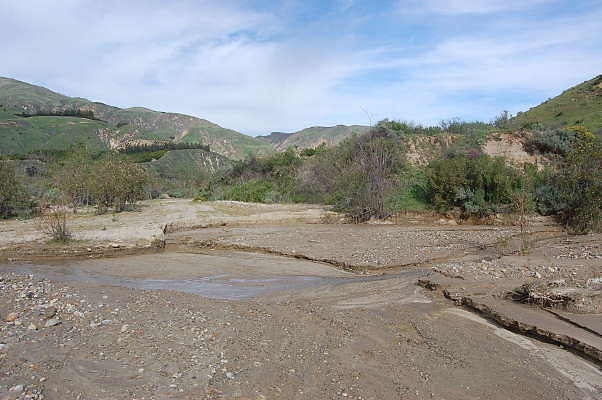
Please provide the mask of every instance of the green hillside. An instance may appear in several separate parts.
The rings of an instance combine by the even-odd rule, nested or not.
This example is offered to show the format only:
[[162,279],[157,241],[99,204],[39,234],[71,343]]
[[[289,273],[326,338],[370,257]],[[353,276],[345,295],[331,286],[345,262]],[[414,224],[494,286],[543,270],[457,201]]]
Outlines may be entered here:
[[106,123],[79,118],[69,117],[49,117],[45,116],[25,118],[3,118],[0,114],[0,154],[24,154],[38,150],[63,150],[74,144],[84,144],[92,151],[108,149],[107,145],[103,142],[97,133],[109,128]]
[[192,172],[196,175],[200,170],[209,175],[231,166],[232,162],[228,159],[216,153],[198,149],[191,149],[187,150],[176,150],[170,151],[158,159],[142,164],[153,170],[161,177],[171,179],[180,178]]
[[[144,108],[121,109],[85,99],[68,97],[51,91],[45,88],[6,78],[0,78],[0,154],[15,153],[23,154],[38,150],[55,149],[62,149],[71,144],[82,143],[94,148],[114,148],[125,147],[129,144],[141,144],[159,141],[194,143],[209,145],[211,150],[231,159],[241,159],[253,155],[265,155],[273,152],[273,146],[232,130],[224,128],[209,121],[182,114],[158,112]],[[77,118],[77,116],[60,116],[60,114],[72,114],[75,112],[89,118]],[[29,118],[23,115],[34,115]]]
[[360,135],[367,132],[370,128],[366,126],[353,125],[353,126],[338,125],[331,127],[313,127],[304,129],[294,133],[288,133],[274,132],[269,135],[256,138],[276,146],[276,150],[283,151],[289,148],[296,148],[301,149],[310,148],[314,148],[324,143],[328,146],[333,146],[356,134]]
[[595,132],[602,130],[602,74],[595,78],[567,90],[558,96],[543,103],[525,112],[519,114],[514,118],[519,122],[524,124],[540,122],[547,124],[568,126],[575,125],[583,125]]

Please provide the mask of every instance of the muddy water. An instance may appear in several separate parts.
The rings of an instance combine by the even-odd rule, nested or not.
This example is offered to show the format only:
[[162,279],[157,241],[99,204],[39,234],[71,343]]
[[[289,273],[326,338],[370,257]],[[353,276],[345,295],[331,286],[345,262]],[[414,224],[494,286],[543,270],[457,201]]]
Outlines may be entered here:
[[[58,265],[30,264],[0,264],[0,272],[13,272],[30,275],[34,278],[63,282],[69,281],[102,286],[114,286],[145,290],[165,290],[198,295],[214,299],[231,300],[241,300],[266,294],[272,292],[289,291],[330,286],[338,286],[352,283],[376,281],[404,277],[414,280],[419,275],[415,272],[377,276],[341,277],[306,275],[289,275],[271,274],[264,271],[262,276],[245,276],[237,271],[230,273],[227,270],[219,274],[200,274],[196,277],[187,279],[161,279],[138,277],[126,277],[103,272],[89,270],[76,263],[72,264],[67,263]],[[152,265],[147,266],[152,269]]]

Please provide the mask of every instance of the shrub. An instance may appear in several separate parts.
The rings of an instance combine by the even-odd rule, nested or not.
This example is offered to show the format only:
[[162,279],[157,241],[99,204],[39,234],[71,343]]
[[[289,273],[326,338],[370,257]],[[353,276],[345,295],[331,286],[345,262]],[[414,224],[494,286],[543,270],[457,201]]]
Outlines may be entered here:
[[510,128],[512,120],[512,116],[510,112],[506,110],[505,110],[495,117],[492,123],[496,128],[505,130]]
[[92,180],[92,173],[95,163],[91,155],[85,147],[72,148],[62,161],[58,161],[51,169],[51,174],[54,186],[58,188],[66,202],[74,209],[78,207],[88,205],[92,203],[91,192]]
[[584,129],[578,129],[576,133],[576,138],[562,165],[556,185],[563,203],[563,208],[559,213],[560,219],[569,230],[579,233],[584,233],[590,231],[600,231],[602,227],[602,141],[592,133]]
[[268,196],[274,189],[274,185],[270,182],[261,180],[257,180],[241,184],[234,185],[227,189],[223,197],[226,200],[230,200],[246,202],[254,202],[259,203],[266,202]]
[[70,240],[72,235],[68,228],[67,219],[67,208],[64,204],[56,207],[54,207],[43,213],[40,222],[40,229],[45,233],[49,235],[53,240],[61,242],[66,242]]
[[110,207],[114,207],[116,212],[121,212],[133,206],[138,200],[142,200],[145,195],[145,187],[147,180],[147,176],[145,170],[139,166],[112,154],[101,159],[95,164],[89,180],[90,184],[90,193],[100,213],[106,212]]
[[21,184],[16,177],[12,163],[0,160],[0,218],[4,219],[19,215],[27,217],[32,215],[37,207],[35,201],[29,200]]
[[14,170],[8,162],[4,161],[0,161],[0,216],[5,219],[14,215],[18,200],[17,194],[21,189],[15,175]]
[[576,136],[575,131],[557,127],[539,126],[534,129],[533,134],[525,141],[525,150],[531,153],[538,151],[544,154],[553,154],[563,156],[568,152]]
[[396,182],[395,187],[386,202],[387,207],[391,212],[406,211],[416,211],[428,209],[428,188],[426,176],[422,170],[414,167],[406,167],[396,178]]
[[466,216],[486,216],[509,209],[512,203],[513,193],[520,188],[520,175],[517,170],[506,165],[503,159],[482,155],[474,158],[465,156],[433,161],[426,170],[429,201],[436,210],[446,212],[453,208],[460,208]]

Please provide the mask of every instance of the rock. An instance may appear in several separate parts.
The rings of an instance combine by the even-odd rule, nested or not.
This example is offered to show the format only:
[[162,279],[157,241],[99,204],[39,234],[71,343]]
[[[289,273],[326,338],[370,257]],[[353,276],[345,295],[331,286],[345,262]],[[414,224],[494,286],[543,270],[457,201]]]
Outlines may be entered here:
[[566,280],[564,279],[557,279],[559,280],[554,280],[549,282],[548,285],[550,287],[561,287],[566,285]]
[[120,244],[116,243],[112,243],[110,246],[113,248],[119,248],[120,246]]
[[29,330],[37,330],[38,328],[34,323],[30,323],[28,327]]
[[53,318],[46,321],[45,326],[46,328],[55,326],[60,324],[61,322],[60,320],[56,318]]
[[39,315],[43,317],[43,319],[49,319],[53,318],[56,314],[57,313],[57,309],[56,308],[52,306],[47,306],[49,307],[44,307],[39,310]]
[[0,351],[6,351],[8,347],[8,345],[3,343],[0,343]]
[[109,325],[112,321],[113,320],[104,319],[106,320],[102,320],[101,323],[103,325]]
[[123,333],[124,333],[128,331],[129,327],[129,325],[127,324],[125,324],[121,327],[120,332]]
[[18,319],[18,314],[16,312],[12,312],[8,314],[5,319],[8,322],[12,322]]
[[232,379],[234,378],[234,374],[231,372],[226,372],[226,376],[228,379]]
[[15,385],[9,389],[10,392],[14,392],[19,393],[23,391],[24,389],[23,385]]
[[588,279],[586,284],[588,288],[590,288],[596,290],[602,289],[602,277],[598,277],[594,278]]

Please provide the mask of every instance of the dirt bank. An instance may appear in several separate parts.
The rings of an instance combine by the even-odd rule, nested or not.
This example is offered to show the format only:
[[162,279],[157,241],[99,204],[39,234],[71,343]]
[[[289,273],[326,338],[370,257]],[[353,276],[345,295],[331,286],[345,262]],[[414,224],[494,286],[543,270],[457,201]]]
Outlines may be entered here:
[[134,253],[157,245],[163,240],[166,232],[176,232],[181,230],[207,228],[205,227],[247,224],[279,224],[300,222],[305,223],[319,223],[326,219],[338,219],[338,215],[329,211],[325,207],[313,205],[281,205],[253,204],[229,201],[205,202],[196,202],[188,199],[142,201],[135,211],[112,214],[96,215],[93,209],[80,209],[77,213],[68,215],[68,227],[73,235],[73,239],[69,244],[51,243],[47,235],[42,232],[37,218],[22,221],[10,220],[0,222],[0,259],[43,256],[62,257],[72,255],[97,256]]

